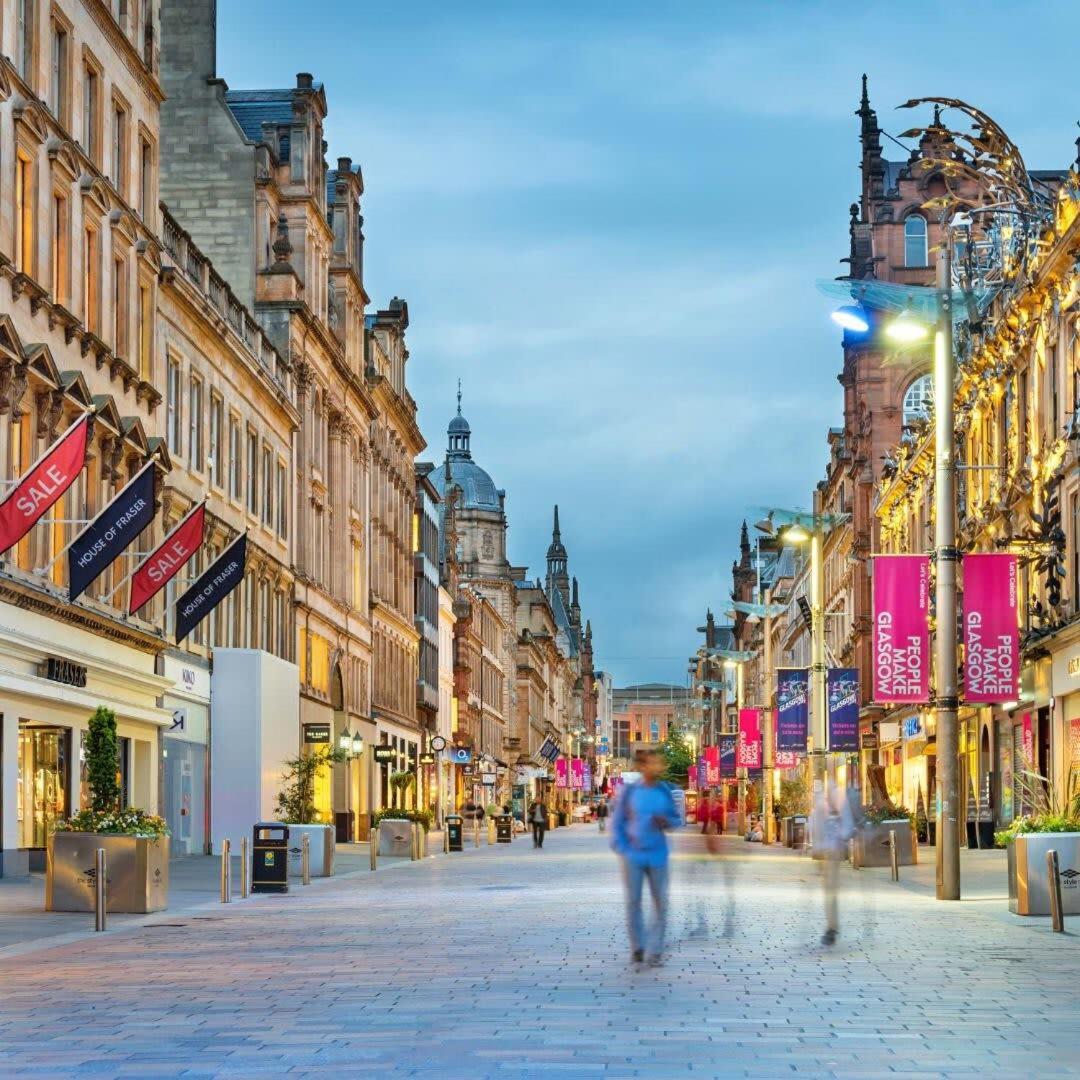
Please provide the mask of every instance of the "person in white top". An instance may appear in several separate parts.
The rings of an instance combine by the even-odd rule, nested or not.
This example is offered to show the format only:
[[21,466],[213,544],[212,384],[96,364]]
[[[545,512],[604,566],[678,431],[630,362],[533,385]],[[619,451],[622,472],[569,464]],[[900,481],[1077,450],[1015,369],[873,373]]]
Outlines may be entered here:
[[811,823],[811,837],[813,848],[823,854],[822,869],[825,900],[826,929],[821,942],[828,947],[835,944],[839,933],[838,916],[838,895],[839,867],[844,857],[848,842],[854,833],[855,823],[850,804],[843,790],[827,781],[815,781],[814,805]]

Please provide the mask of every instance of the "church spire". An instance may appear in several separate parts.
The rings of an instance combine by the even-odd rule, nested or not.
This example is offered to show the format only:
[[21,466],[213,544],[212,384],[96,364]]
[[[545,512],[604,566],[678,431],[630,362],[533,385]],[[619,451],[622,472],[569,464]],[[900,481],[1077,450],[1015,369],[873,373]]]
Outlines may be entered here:
[[860,141],[862,148],[863,191],[861,205],[863,222],[870,221],[869,209],[871,201],[884,198],[886,165],[881,151],[881,130],[878,124],[876,113],[870,106],[867,85],[867,75],[862,75],[862,92],[859,109],[855,112],[861,119]]
[[558,505],[556,504],[554,508],[552,540],[547,551],[547,590],[550,597],[556,588],[560,592],[564,605],[569,606],[570,600],[570,582],[567,569],[568,557],[566,549],[561,540]]

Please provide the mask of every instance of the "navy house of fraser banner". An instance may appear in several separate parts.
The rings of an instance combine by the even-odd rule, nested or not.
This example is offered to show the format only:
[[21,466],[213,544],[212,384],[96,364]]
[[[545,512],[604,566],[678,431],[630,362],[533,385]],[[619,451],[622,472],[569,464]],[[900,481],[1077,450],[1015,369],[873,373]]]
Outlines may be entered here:
[[240,535],[177,601],[175,611],[177,644],[181,641],[234,589],[243,581],[245,569],[247,533]]
[[827,672],[828,732],[827,747],[830,752],[857,752],[859,748],[859,723],[860,699],[858,670],[851,668],[830,668]]
[[808,738],[808,691],[809,687],[808,668],[786,668],[777,670],[777,705],[776,750],[793,751],[801,755],[806,755]]
[[111,564],[154,520],[154,467],[150,465],[145,467],[72,543],[68,550],[69,584],[69,598],[73,601],[85,591]]
[[736,755],[737,735],[721,735],[719,740],[720,758],[720,771],[721,779],[733,779],[736,775]]

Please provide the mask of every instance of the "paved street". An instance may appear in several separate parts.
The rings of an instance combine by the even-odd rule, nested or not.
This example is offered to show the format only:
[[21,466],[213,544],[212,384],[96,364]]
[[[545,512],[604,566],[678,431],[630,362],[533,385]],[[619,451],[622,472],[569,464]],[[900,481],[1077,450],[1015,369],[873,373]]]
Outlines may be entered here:
[[1015,921],[1000,898],[940,906],[922,892],[890,884],[883,871],[845,872],[844,935],[835,951],[821,948],[817,876],[808,858],[728,839],[723,860],[707,860],[685,834],[673,872],[673,941],[665,967],[634,970],[626,961],[618,871],[602,837],[586,826],[553,832],[541,853],[525,842],[390,868],[275,898],[261,898],[0,961],[4,994],[0,1028],[0,1073],[8,1077],[405,1076],[476,1077],[721,1075],[725,1076],[1080,1075],[1073,993],[1080,955],[1075,937],[1051,935],[1045,920]]

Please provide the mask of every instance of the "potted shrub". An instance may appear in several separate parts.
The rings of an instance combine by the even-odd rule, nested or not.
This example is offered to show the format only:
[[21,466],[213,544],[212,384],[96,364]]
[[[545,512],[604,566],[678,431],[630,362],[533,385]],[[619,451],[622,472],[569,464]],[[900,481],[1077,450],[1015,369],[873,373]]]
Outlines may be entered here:
[[312,877],[333,876],[336,845],[333,824],[319,820],[315,805],[315,781],[321,769],[347,761],[348,755],[345,750],[323,746],[312,753],[300,755],[285,761],[281,787],[276,800],[276,812],[278,821],[289,826],[289,871],[292,876],[300,876],[302,872],[302,837],[307,834],[309,842],[309,870]]
[[854,865],[858,867],[881,867],[890,865],[889,834],[895,830],[899,865],[916,865],[918,860],[918,848],[913,815],[906,808],[897,806],[891,802],[864,808],[862,821],[854,836]]
[[90,719],[86,747],[86,765],[91,804],[56,826],[47,843],[46,882],[46,910],[91,912],[95,905],[96,850],[103,847],[106,852],[107,882],[107,911],[117,913],[150,913],[167,907],[169,874],[169,830],[165,820],[140,809],[120,806],[118,775],[118,747],[115,713],[100,706]]
[[809,814],[810,802],[805,770],[799,769],[789,778],[782,778],[780,784],[780,794],[774,806],[774,814],[781,820],[781,837],[785,847],[796,847],[796,830],[794,826],[796,817],[803,820],[802,836],[805,841],[805,822]]
[[995,844],[1006,847],[1010,911],[1019,915],[1050,915],[1050,897],[1046,855],[1049,850],[1057,850],[1061,880],[1062,906],[1064,914],[1080,914],[1080,795],[1075,786],[1075,771],[1070,773],[1068,788],[1071,794],[1063,799],[1056,799],[1048,779],[1036,773],[1025,771],[1015,775],[1014,786],[1022,806],[1031,807],[1030,811],[1014,819],[1008,827],[995,833]]

